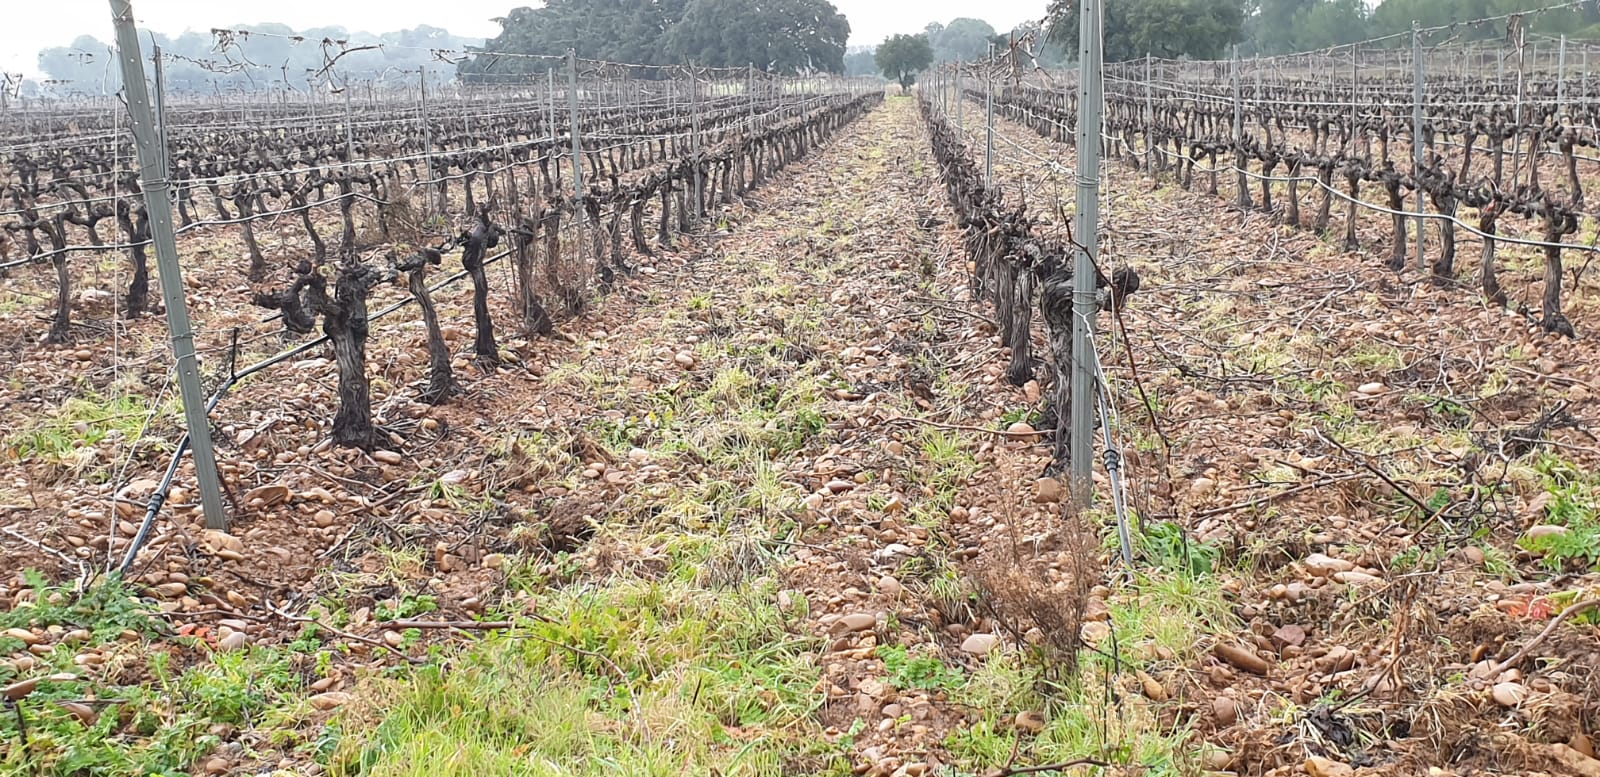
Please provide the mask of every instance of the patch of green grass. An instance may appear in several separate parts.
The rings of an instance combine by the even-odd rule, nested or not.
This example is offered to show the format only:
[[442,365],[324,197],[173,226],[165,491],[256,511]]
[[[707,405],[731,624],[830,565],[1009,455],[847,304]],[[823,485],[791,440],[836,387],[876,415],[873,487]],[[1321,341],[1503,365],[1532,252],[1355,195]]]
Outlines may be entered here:
[[[1106,688],[1091,676],[1053,697],[1039,696],[1041,668],[1014,657],[998,656],[990,658],[953,697],[970,709],[983,710],[980,720],[951,734],[944,743],[961,768],[956,774],[980,774],[1008,764],[1015,753],[1017,767],[1090,757],[1131,766],[1140,774],[1169,776],[1190,775],[1198,771],[1188,731],[1182,728],[1163,729],[1150,709],[1134,698],[1118,703],[1110,702]],[[1021,743],[1013,721],[1022,711],[1044,716],[1044,728],[1036,735],[1023,735]]]
[[[1147,645],[1167,649],[1178,657],[1193,656],[1205,634],[1237,633],[1238,622],[1230,604],[1224,597],[1215,577],[1152,572],[1139,578],[1137,588],[1125,595],[1113,597],[1109,605],[1112,615],[1110,622],[1116,632],[1124,663],[1138,665],[1144,660]],[[1088,664],[1110,661],[1102,653],[1089,655]]]
[[965,676],[960,668],[947,665],[937,654],[921,651],[913,653],[898,644],[878,648],[877,655],[884,663],[886,671],[896,687],[903,690],[916,689],[930,690],[960,688],[965,682]]
[[[1240,626],[1214,572],[1222,564],[1218,549],[1186,540],[1177,527],[1154,524],[1139,537],[1140,551],[1156,566],[1138,576],[1134,584],[1115,593],[1108,602],[1112,636],[1081,652],[1078,675],[1061,682],[1041,653],[1027,651],[990,657],[951,697],[968,708],[982,711],[980,719],[950,736],[944,743],[961,767],[957,774],[979,774],[1007,764],[1023,766],[1093,757],[1148,775],[1190,775],[1199,773],[1202,753],[1185,725],[1164,723],[1153,702],[1119,688],[1133,668],[1154,668],[1155,661],[1187,666],[1208,643],[1207,635],[1236,633]],[[1037,735],[1020,735],[1012,720],[1021,712],[1043,715],[1044,727]]]
[[1523,548],[1541,555],[1546,566],[1560,571],[1572,563],[1591,567],[1600,564],[1600,522],[1597,518],[1597,508],[1600,504],[1600,478],[1553,454],[1545,453],[1535,461],[1534,466],[1551,498],[1546,508],[1547,523],[1567,528],[1565,532],[1521,539],[1519,543]]
[[1361,340],[1335,363],[1349,366],[1360,371],[1391,371],[1401,368],[1404,364],[1403,354],[1398,348],[1375,340]]
[[589,424],[589,431],[594,434],[598,442],[604,445],[615,454],[623,454],[631,448],[641,446],[647,439],[650,433],[649,425],[636,418],[613,419],[601,417],[592,419]]
[[1447,427],[1465,426],[1471,423],[1473,417],[1471,409],[1461,402],[1449,397],[1420,393],[1406,395],[1404,402],[1407,406],[1419,408],[1438,417]]
[[566,385],[578,390],[597,394],[607,384],[608,376],[604,373],[595,369],[593,364],[580,360],[573,360],[559,365],[549,371],[544,378],[545,384],[551,386]]
[[1313,403],[1321,403],[1341,396],[1345,390],[1344,386],[1330,377],[1325,376],[1318,378],[1307,376],[1287,376],[1278,381],[1279,385],[1296,394],[1305,401]]
[[[0,612],[0,630],[12,628],[47,628],[53,626],[88,629],[91,633],[88,645],[101,645],[119,639],[124,631],[132,631],[141,636],[154,636],[162,632],[161,624],[151,619],[149,609],[130,589],[117,580],[108,580],[92,587],[80,594],[64,588],[49,585],[43,576],[35,570],[26,570],[23,574],[27,588],[35,592],[31,598],[17,603],[10,611]],[[0,635],[0,652],[8,653],[22,648],[19,641]],[[6,671],[6,665],[0,665],[0,671]]]
[[1508,372],[1501,368],[1496,368],[1489,371],[1483,378],[1476,394],[1478,398],[1487,398],[1497,396],[1508,390],[1511,385],[1511,379]]
[[[10,460],[31,460],[52,465],[98,480],[106,474],[97,464],[92,447],[104,441],[131,441],[138,438],[152,409],[142,398],[130,394],[106,397],[91,393],[82,397],[71,399],[46,414],[26,418],[19,429],[3,437],[3,451]],[[175,412],[176,406],[169,402],[157,413]]]
[[1007,411],[1001,416],[1000,423],[1002,427],[1009,427],[1016,423],[1026,423],[1033,426],[1037,426],[1040,414],[1038,410],[1027,407],[1017,407]]
[[1490,544],[1485,543],[1481,547],[1485,557],[1484,568],[1486,573],[1502,579],[1509,579],[1515,570],[1515,566],[1511,557],[1505,550]]
[[1562,525],[1567,528],[1567,532],[1536,537],[1528,537],[1519,541],[1519,545],[1530,551],[1541,555],[1545,566],[1555,570],[1562,570],[1572,563],[1590,567],[1600,564],[1600,523],[1590,518]]
[[373,617],[379,622],[413,618],[420,615],[437,611],[439,608],[436,596],[406,593],[396,602],[380,601],[374,606]]
[[[1138,554],[1161,570],[1193,576],[1207,575],[1215,572],[1221,555],[1221,549],[1213,545],[1191,540],[1181,526],[1171,522],[1145,522],[1143,531],[1136,534],[1134,538],[1135,549]],[[1115,533],[1108,536],[1108,542],[1116,542]]]
[[[34,656],[38,663],[25,677],[46,678],[18,704],[27,724],[27,742],[22,744],[16,716],[10,709],[0,719],[0,773],[46,777],[80,777],[86,775],[184,775],[221,743],[218,725],[240,728],[275,727],[295,721],[303,679],[295,664],[314,659],[282,649],[255,647],[212,654],[209,660],[176,672],[170,654],[150,641],[169,631],[129,589],[115,580],[102,581],[81,594],[47,584],[31,571],[25,577],[35,597],[0,615],[0,628],[82,629],[90,635],[78,644],[57,643],[52,651]],[[87,645],[96,648],[118,672],[101,673],[74,661]],[[0,686],[25,679],[11,664],[0,664]],[[91,713],[81,718],[65,705],[87,699],[107,700],[87,705]],[[0,654],[22,649],[20,640],[0,636]]]
[[1413,546],[1395,556],[1389,563],[1389,567],[1392,571],[1402,574],[1412,572],[1420,568],[1427,569],[1436,569],[1438,565],[1449,552],[1450,548],[1441,544],[1425,548],[1418,546]]
[[934,378],[933,393],[937,396],[959,403],[965,400],[974,390],[972,384],[966,381],[957,380],[955,376],[946,371],[941,371]]
[[0,294],[0,315],[10,316],[18,313],[23,310],[29,300],[25,296],[17,294]]
[[762,580],[713,593],[687,582],[619,578],[593,587],[546,592],[540,619],[490,637],[442,665],[430,666],[402,679],[372,684],[361,702],[348,708],[339,724],[342,735],[327,765],[336,777],[451,777],[455,775],[739,775],[838,774],[848,766],[837,751],[821,744],[813,719],[817,670],[811,658],[815,640],[797,636],[772,603],[771,581]]
[[441,479],[429,483],[428,498],[445,502],[454,511],[465,514],[480,514],[492,511],[495,506],[494,500],[486,496],[482,497],[476,496],[461,484],[448,483]]
[[924,463],[907,473],[912,481],[923,487],[925,492],[924,507],[938,514],[946,512],[953,506],[968,480],[980,469],[967,441],[959,434],[927,426],[919,432],[917,443]]

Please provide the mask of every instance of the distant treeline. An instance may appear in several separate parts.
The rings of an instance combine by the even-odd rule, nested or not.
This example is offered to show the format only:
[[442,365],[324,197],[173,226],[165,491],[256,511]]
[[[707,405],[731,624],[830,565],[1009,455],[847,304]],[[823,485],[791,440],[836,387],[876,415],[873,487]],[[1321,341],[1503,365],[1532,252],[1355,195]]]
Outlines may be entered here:
[[[811,72],[842,73],[850,24],[829,0],[565,0],[548,0],[542,8],[518,7],[498,20],[503,32],[485,44],[486,53],[460,64],[459,73],[466,80],[493,80],[543,72],[560,64],[556,59],[571,49],[581,58],[650,66],[693,64],[699,66],[733,68],[754,67],[765,72],[789,74]],[[642,67],[632,72],[639,77],[651,77],[652,70]]]
[[[1269,55],[1313,50],[1400,34],[1380,45],[1408,46],[1413,19],[1427,29],[1539,9],[1558,4],[1549,0],[1383,0],[1371,8],[1364,0],[1119,0],[1104,5],[1105,60],[1109,62],[1133,60],[1149,54],[1161,58],[1219,59],[1227,57],[1236,43],[1242,55]],[[1600,37],[1600,3],[1586,2],[1573,7],[1520,17],[1523,33],[1565,34],[1576,37]],[[1048,30],[1056,41],[1077,41],[1077,0],[1051,0]],[[1455,41],[1486,41],[1507,38],[1509,19],[1458,27],[1447,35]]]
[[[163,49],[165,76],[170,91],[200,93],[322,88],[332,80],[405,82],[417,80],[417,68],[428,67],[431,77],[451,77],[460,54],[469,46],[480,46],[483,40],[452,35],[445,29],[424,25],[411,29],[379,34],[352,32],[339,26],[313,28],[299,31],[282,24],[233,25],[231,34],[189,31],[175,37],[154,33],[154,43]],[[82,35],[67,46],[41,50],[37,62],[49,81],[37,86],[57,94],[112,94],[120,88],[120,76],[110,43]],[[151,53],[151,34],[140,31],[147,60]]]

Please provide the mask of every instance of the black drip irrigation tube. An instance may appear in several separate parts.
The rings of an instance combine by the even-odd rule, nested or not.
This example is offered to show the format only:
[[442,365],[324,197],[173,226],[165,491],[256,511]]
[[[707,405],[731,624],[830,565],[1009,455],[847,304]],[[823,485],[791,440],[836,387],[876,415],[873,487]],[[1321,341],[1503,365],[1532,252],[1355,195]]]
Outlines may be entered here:
[[[146,508],[146,513],[117,571],[118,576],[126,575],[146,542],[156,517],[165,503],[182,460],[190,442],[190,435],[186,432],[177,443],[173,456]],[[221,384],[207,401],[205,411],[208,418],[224,397],[240,380],[279,364],[329,341],[328,335],[322,335],[233,373]],[[380,319],[415,302],[415,297],[409,296],[382,309],[368,317],[369,321]],[[431,292],[444,288],[468,276],[468,272],[463,269],[429,287]],[[512,248],[484,259],[483,265],[488,266],[510,255]]]

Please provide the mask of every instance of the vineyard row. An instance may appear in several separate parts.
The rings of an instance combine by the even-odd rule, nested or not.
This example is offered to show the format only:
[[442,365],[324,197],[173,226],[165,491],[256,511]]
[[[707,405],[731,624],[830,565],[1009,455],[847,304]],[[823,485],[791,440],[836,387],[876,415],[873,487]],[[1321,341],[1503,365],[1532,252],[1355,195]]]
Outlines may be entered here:
[[[1455,281],[1460,232],[1481,240],[1477,279],[1486,299],[1503,306],[1508,299],[1497,277],[1497,248],[1508,243],[1538,248],[1545,262],[1540,322],[1547,331],[1574,334],[1561,306],[1563,251],[1594,252],[1591,246],[1562,243],[1587,218],[1585,191],[1600,175],[1600,163],[1576,151],[1600,143],[1593,113],[1600,105],[1577,94],[1563,108],[1504,102],[1486,111],[1475,104],[1498,90],[1468,83],[1429,84],[1429,98],[1419,114],[1416,102],[1358,102],[1350,89],[1309,83],[1282,83],[1260,88],[1247,102],[1232,84],[1199,83],[1184,91],[1122,88],[1106,93],[1103,149],[1107,156],[1216,196],[1220,177],[1234,177],[1234,203],[1242,209],[1260,208],[1297,227],[1328,233],[1335,202],[1343,204],[1345,246],[1359,249],[1358,210],[1380,212],[1389,218],[1388,267],[1404,271],[1410,259],[1439,282]],[[1059,86],[1017,81],[995,87],[996,112],[1054,140],[1072,145],[1077,116],[1076,94]],[[1524,235],[1500,233],[1508,216],[1532,223]],[[1427,247],[1411,229],[1424,230],[1423,221],[1432,221],[1439,242]],[[1377,203],[1368,199],[1363,188],[1375,186],[1383,195]],[[984,100],[983,90],[966,89],[967,99]]]

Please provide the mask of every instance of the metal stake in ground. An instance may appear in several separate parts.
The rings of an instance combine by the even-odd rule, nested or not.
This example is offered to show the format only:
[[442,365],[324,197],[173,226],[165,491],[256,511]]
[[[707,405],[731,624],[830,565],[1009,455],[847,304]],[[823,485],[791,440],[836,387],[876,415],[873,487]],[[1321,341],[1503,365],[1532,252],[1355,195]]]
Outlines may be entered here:
[[1566,112],[1565,96],[1566,92],[1565,86],[1566,74],[1566,58],[1567,38],[1563,34],[1560,38],[1558,58],[1557,93],[1557,106],[1558,116],[1564,116]]
[[956,66],[953,96],[953,105],[956,129],[958,138],[964,145],[966,142],[962,121],[964,98],[964,85],[962,76],[963,64],[957,61]]
[[227,521],[205,407],[206,399],[200,386],[193,337],[177,253],[167,175],[162,168],[166,155],[160,148],[143,69],[130,0],[110,0],[127,102],[141,170],[141,185],[149,215],[169,328],[206,527],[226,531]]
[[1071,382],[1071,490],[1074,503],[1081,508],[1090,505],[1092,494],[1092,470],[1095,382],[1092,334],[1097,307],[1095,258],[1098,242],[1098,195],[1101,150],[1100,135],[1103,111],[1100,79],[1102,54],[1099,26],[1099,0],[1084,0],[1080,15],[1079,116],[1076,132],[1077,178],[1075,233],[1079,244],[1075,249],[1073,285],[1073,366]]
[[1347,152],[1353,155],[1356,145],[1356,137],[1359,121],[1358,113],[1359,81],[1358,61],[1359,55],[1358,47],[1351,47],[1351,65],[1350,69],[1351,81],[1350,123]]
[[993,92],[994,88],[994,57],[995,47],[992,42],[989,46],[989,57],[985,65],[986,133],[985,174],[985,187],[992,187],[993,175],[994,140],[995,136]]
[[[433,176],[431,130],[428,114],[426,90],[426,67],[422,65],[419,69],[419,103],[420,119],[423,131],[426,180],[431,181]],[[430,183],[425,183],[425,214],[430,220],[435,210],[434,186]]]
[[1425,205],[1423,179],[1424,143],[1423,114],[1425,89],[1420,29],[1419,22],[1413,20],[1412,31],[1412,52],[1414,67],[1413,146],[1414,179],[1417,211],[1416,267],[1419,272],[1427,272],[1424,248],[1426,233]]
[[692,132],[692,151],[694,162],[693,169],[694,175],[695,217],[697,223],[704,218],[703,173],[701,165],[702,142],[700,116],[698,73],[692,62],[689,68],[690,84],[690,104]]
[[584,204],[585,192],[582,164],[582,151],[579,130],[579,114],[577,64],[575,49],[568,49],[568,103],[570,119],[570,135],[573,178],[573,194],[579,230],[578,249],[581,260],[585,254],[584,244],[587,239],[587,230],[588,214]]
[[1152,141],[1152,129],[1154,125],[1153,90],[1153,81],[1152,70],[1153,58],[1151,54],[1147,53],[1145,64],[1145,113],[1144,120],[1145,168],[1147,172],[1152,171],[1155,158],[1155,150]]
[[1242,209],[1250,207],[1250,196],[1246,171],[1247,165],[1244,148],[1242,103],[1239,80],[1239,69],[1238,46],[1234,45],[1230,62],[1230,76],[1233,122],[1233,141],[1236,147],[1235,160],[1238,187],[1237,204]]
[[[346,138],[346,165],[352,165],[355,161],[354,157],[353,132],[353,119],[351,97],[351,85],[347,76],[343,84]],[[351,174],[351,168],[347,168],[346,174]]]

